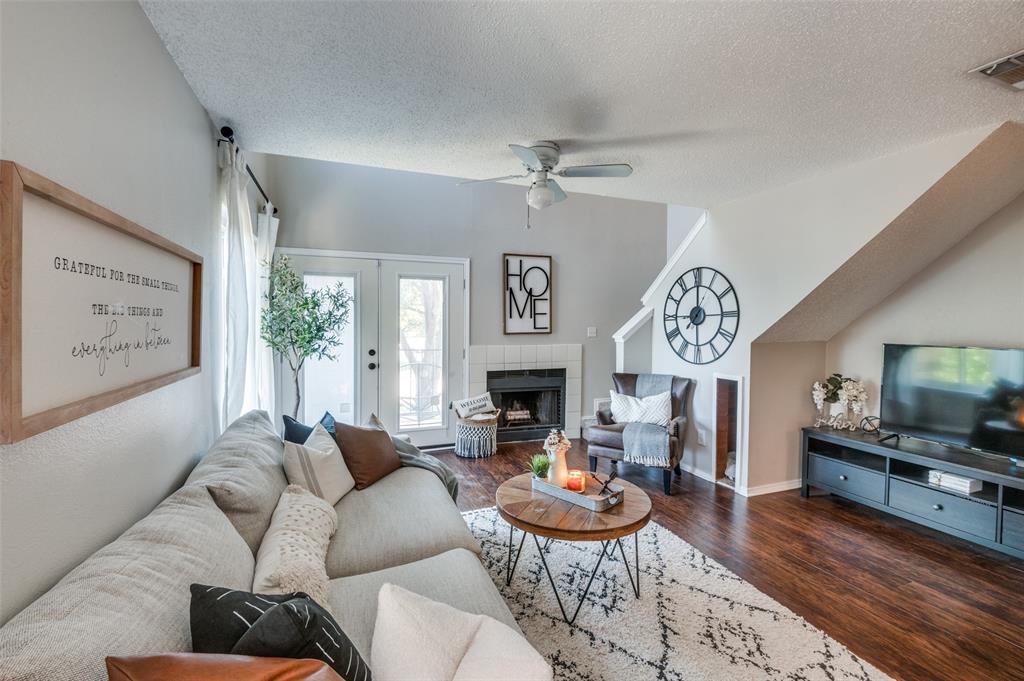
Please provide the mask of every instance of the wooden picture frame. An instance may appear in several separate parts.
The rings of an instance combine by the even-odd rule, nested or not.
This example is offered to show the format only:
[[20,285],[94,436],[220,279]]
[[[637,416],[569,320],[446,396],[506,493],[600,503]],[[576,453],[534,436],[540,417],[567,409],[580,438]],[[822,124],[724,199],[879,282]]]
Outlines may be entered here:
[[[512,253],[502,253],[502,299],[503,331],[504,335],[532,335],[553,333],[554,309],[552,256]],[[526,275],[532,273],[531,281],[524,284]],[[537,291],[542,281],[546,287],[541,291]],[[539,279],[540,273],[544,275],[544,279]]]
[[[201,372],[202,257],[151,231],[12,161],[0,161],[0,443],[16,442]],[[44,311],[60,331],[65,331],[75,317],[92,321],[89,332],[105,321],[98,344],[94,336],[69,342],[46,335],[48,328],[23,328],[23,313],[25,228],[41,230],[26,239],[36,245],[44,233],[39,215],[58,216],[63,223],[81,225],[92,249],[111,247],[111,257],[104,260],[104,266],[90,265],[88,277],[72,258],[70,274],[61,273],[60,261],[69,261],[56,255],[50,260],[54,273],[31,270],[32,291],[39,287],[38,278],[50,276],[42,290],[59,302],[67,301],[65,308],[55,310],[52,299]],[[61,382],[80,381],[72,387],[79,392],[90,389],[89,379],[80,379],[85,362],[103,356],[95,385],[99,392],[23,414],[25,381],[37,378],[23,375],[26,343],[43,345],[60,343],[62,350],[48,366]],[[92,293],[89,287],[117,288],[137,300],[168,300],[166,308],[131,303],[95,304],[85,309],[77,299]],[[148,372],[147,365],[138,361],[132,375],[128,375],[132,357],[159,358],[152,375],[136,381],[133,375]],[[144,336],[119,339],[109,327],[120,319],[131,332],[143,325]],[[171,270],[181,277],[172,281],[137,274],[148,264],[154,272]],[[104,380],[106,357],[113,357],[126,368],[119,378],[115,370]],[[72,245],[62,239],[49,239],[44,244],[56,254],[60,248],[71,249]],[[131,256],[122,264],[113,249],[126,247]],[[24,225],[26,201],[34,212],[33,225]],[[175,329],[157,328],[156,323],[166,324],[184,321]],[[164,372],[162,365],[172,362],[180,367]],[[131,382],[104,390],[104,383]],[[131,266],[132,270],[113,269],[114,264]],[[138,255],[145,253],[152,259],[143,263]],[[171,335],[187,326],[181,338]],[[27,354],[39,353],[31,344]]]

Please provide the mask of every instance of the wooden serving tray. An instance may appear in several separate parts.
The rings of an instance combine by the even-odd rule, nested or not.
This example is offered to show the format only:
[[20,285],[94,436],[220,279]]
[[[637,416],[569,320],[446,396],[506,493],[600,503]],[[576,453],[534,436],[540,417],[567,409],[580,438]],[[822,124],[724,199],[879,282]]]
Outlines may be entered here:
[[623,500],[624,488],[611,482],[603,495],[597,493],[602,485],[597,484],[592,478],[586,478],[586,492],[577,492],[553,485],[544,480],[531,477],[532,490],[552,496],[595,512],[604,512],[620,504]]

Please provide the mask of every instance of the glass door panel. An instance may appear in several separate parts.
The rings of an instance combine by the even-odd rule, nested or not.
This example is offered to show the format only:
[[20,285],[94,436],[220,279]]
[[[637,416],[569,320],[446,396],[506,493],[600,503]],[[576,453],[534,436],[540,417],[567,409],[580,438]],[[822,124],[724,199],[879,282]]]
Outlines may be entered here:
[[387,426],[409,436],[417,446],[454,443],[455,424],[448,406],[451,401],[465,396],[465,311],[464,266],[459,264],[394,261],[383,261],[380,268],[381,294],[380,318],[381,328],[380,416]]
[[304,279],[306,286],[312,289],[328,288],[339,284],[354,297],[350,314],[350,322],[341,335],[341,345],[332,352],[333,357],[318,358],[314,357],[307,359],[304,365],[304,381],[305,387],[303,399],[304,423],[311,424],[318,422],[327,410],[338,420],[347,423],[356,423],[359,403],[356,350],[358,346],[356,339],[360,305],[355,295],[356,276],[352,275],[337,275],[305,274]]
[[400,276],[399,281],[398,314],[399,338],[399,381],[398,396],[400,429],[405,430],[443,427],[445,418],[445,377],[447,360],[445,351],[446,299],[444,279]]
[[[316,288],[340,283],[353,295],[349,324],[342,333],[342,345],[332,350],[333,359],[307,359],[299,376],[302,398],[297,419],[310,424],[317,423],[327,410],[339,421],[360,425],[377,410],[378,374],[374,362],[377,352],[378,333],[379,289],[377,262],[373,260],[324,256],[291,255],[286,252],[293,268],[302,275],[307,287]],[[291,370],[285,365],[281,366],[280,413],[293,414],[294,392]]]

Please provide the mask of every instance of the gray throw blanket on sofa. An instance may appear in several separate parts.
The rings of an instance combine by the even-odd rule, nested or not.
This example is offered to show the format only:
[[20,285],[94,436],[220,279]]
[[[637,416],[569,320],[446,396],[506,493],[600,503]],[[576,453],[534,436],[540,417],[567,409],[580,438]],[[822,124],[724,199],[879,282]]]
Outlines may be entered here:
[[402,466],[416,467],[425,469],[435,474],[444,484],[453,501],[457,501],[458,489],[458,480],[453,470],[434,456],[422,452],[408,440],[393,435],[392,439],[397,451]]
[[[670,438],[669,430],[665,427],[648,423],[632,423],[627,423],[623,431],[623,460],[629,463],[668,468],[671,463]],[[643,398],[671,391],[673,376],[661,374],[638,374],[635,397]]]

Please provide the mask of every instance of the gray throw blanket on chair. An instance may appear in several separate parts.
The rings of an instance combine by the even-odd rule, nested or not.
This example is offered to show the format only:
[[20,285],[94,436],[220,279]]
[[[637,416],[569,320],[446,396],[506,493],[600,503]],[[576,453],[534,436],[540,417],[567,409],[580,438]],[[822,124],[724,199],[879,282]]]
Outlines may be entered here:
[[454,472],[445,464],[434,456],[421,452],[417,447],[407,440],[397,437],[391,437],[396,448],[402,466],[416,467],[425,469],[435,474],[444,484],[453,501],[457,501],[458,489],[458,481]]
[[[670,437],[668,429],[662,426],[646,423],[627,423],[623,432],[624,455],[623,460],[629,463],[668,468],[671,462]],[[661,374],[638,374],[635,397],[643,398],[671,391],[673,376]]]

